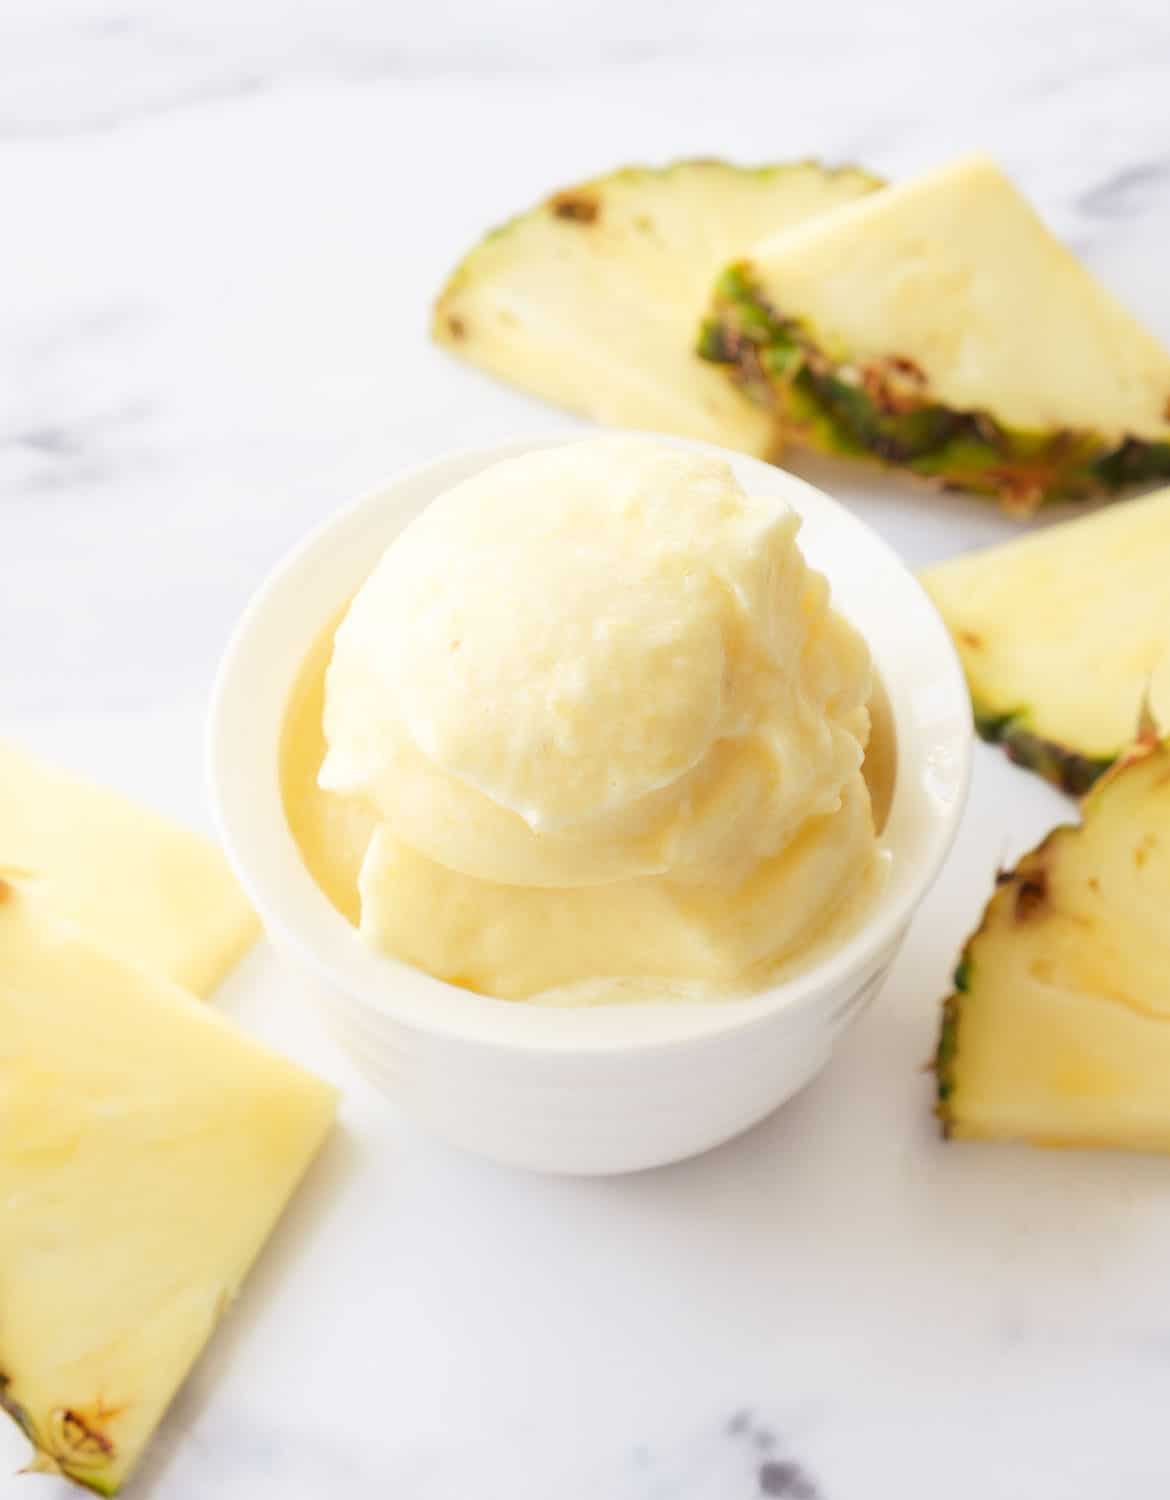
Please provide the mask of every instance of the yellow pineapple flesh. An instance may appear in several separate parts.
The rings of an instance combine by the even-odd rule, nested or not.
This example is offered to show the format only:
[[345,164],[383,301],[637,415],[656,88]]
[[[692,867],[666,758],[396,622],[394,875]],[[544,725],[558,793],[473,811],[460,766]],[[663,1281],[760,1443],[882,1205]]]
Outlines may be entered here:
[[1001,878],[981,925],[965,949],[944,1015],[936,1063],[939,1117],[948,1136],[1031,1142],[1035,1145],[1170,1150],[1170,747],[1149,738],[1100,780],[1084,802],[1082,825],[1059,828]]
[[736,383],[771,412],[783,439],[831,453],[875,459],[955,486],[995,495],[1012,511],[1027,512],[1045,500],[1114,492],[1127,484],[1170,476],[1170,352],[1055,238],[994,162],[976,155],[772,234],[734,259],[717,279],[700,346],[708,359],[728,366]]
[[878,180],[853,168],[831,169],[810,162],[745,169],[722,161],[682,161],[661,169],[632,167],[567,188],[487,236],[459,265],[438,298],[433,317],[433,335],[453,353],[522,389],[601,423],[665,431],[770,457],[776,443],[773,422],[693,351],[711,280],[721,265],[766,233],[800,223],[880,187]]
[[1013,758],[1078,796],[1125,748],[1144,698],[1161,721],[1170,723],[1170,488],[1163,491],[927,568],[920,578],[946,621],[963,663],[981,735],[1003,744]]
[[98,942],[202,996],[209,994],[257,937],[258,924],[222,853],[209,841],[116,794],[47,765],[0,738],[0,871],[33,882],[57,914],[73,921]]
[[34,1467],[65,1476],[102,1494],[114,1494],[130,1472],[170,1401],[240,1284],[329,1128],[336,1100],[332,1088],[234,1030],[186,992],[103,949],[46,911],[37,895],[0,882],[0,1400],[38,1450]]

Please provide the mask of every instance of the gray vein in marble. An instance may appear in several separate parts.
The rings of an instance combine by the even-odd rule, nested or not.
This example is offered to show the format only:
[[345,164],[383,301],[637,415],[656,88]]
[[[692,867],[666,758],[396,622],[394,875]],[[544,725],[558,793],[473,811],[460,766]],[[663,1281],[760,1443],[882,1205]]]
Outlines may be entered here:
[[[410,83],[463,77],[481,82],[518,76],[535,78],[672,63],[737,65],[772,57],[781,68],[795,47],[834,66],[861,61],[876,74],[900,61],[905,42],[939,26],[930,0],[909,0],[892,10],[857,9],[844,29],[837,17],[746,3],[734,23],[698,0],[678,0],[667,9],[656,0],[633,0],[601,10],[590,0],[569,0],[552,10],[536,0],[458,10],[441,0],[403,20],[399,6],[349,5],[344,26],[328,0],[269,0],[248,14],[247,24],[226,29],[217,3],[195,9],[176,0],[132,0],[106,7],[65,0],[62,6],[0,25],[0,139],[50,138],[111,130],[140,119],[214,103],[308,77],[342,82],[375,79]],[[1046,43],[1028,82],[1030,97],[1097,83],[1165,57],[1170,43],[1167,12],[1157,0],[1121,0],[1112,7],[1112,25],[1086,45],[1076,0],[1033,0],[1023,18],[1009,0],[987,0],[979,9],[948,17],[947,37],[974,57],[997,55],[1006,27]],[[981,89],[995,91],[1000,79],[1019,89],[1017,73],[997,66],[979,74]],[[1050,46],[1052,35],[1063,35],[1064,46]]]
[[760,1495],[768,1497],[774,1497],[778,1500],[820,1500],[820,1490],[798,1463],[787,1461],[769,1461],[760,1466],[759,1475]]
[[134,434],[150,419],[152,408],[148,402],[133,402],[69,421],[48,418],[23,425],[5,437],[0,435],[0,497],[74,490],[125,478],[142,465],[142,453],[135,447]]
[[149,320],[150,311],[144,304],[124,299],[109,299],[70,308],[65,317],[48,325],[27,339],[18,356],[29,362],[46,361],[74,353],[80,344],[116,338]]
[[1076,206],[1083,212],[1094,217],[1116,218],[1125,217],[1146,209],[1153,195],[1170,198],[1170,154],[1123,168],[1106,176],[1079,196]]
[[771,1452],[777,1446],[777,1437],[774,1431],[768,1426],[759,1422],[749,1408],[737,1410],[728,1420],[724,1430],[732,1438],[742,1438],[758,1452],[763,1453]]
[[61,427],[45,426],[25,430],[16,434],[14,441],[17,447],[24,447],[36,453],[57,457],[74,456],[80,451],[81,446],[76,436]]
[[275,81],[257,74],[246,74],[178,88],[175,92],[128,107],[112,105],[94,106],[67,119],[28,119],[0,117],[0,143],[63,140],[115,131],[129,125],[181,113],[196,108],[230,102],[260,94]]
[[822,1500],[820,1489],[804,1466],[793,1458],[775,1456],[775,1450],[781,1446],[777,1433],[771,1426],[759,1420],[751,1410],[746,1408],[735,1412],[725,1425],[724,1430],[728,1437],[743,1450],[758,1456],[756,1474],[760,1495],[775,1500]]
[[[135,302],[120,300],[70,306],[66,299],[49,320],[31,319],[31,326],[9,336],[2,355],[9,372],[0,381],[9,387],[4,417],[0,424],[0,498],[86,488],[129,476],[141,468],[148,445],[149,426],[158,406],[141,388],[116,394],[107,390],[101,374],[116,355],[133,367],[133,338],[150,324],[149,310]],[[82,379],[71,378],[78,369],[84,372]]]
[[619,1478],[606,1466],[589,1473],[590,1487],[574,1488],[573,1495],[604,1494],[608,1500],[761,1500],[829,1500],[807,1465],[794,1453],[772,1422],[763,1420],[752,1407],[739,1408],[718,1426],[681,1424],[669,1441],[641,1442],[629,1452],[624,1474]]
[[129,34],[134,30],[135,22],[132,16],[116,13],[82,19],[79,23],[78,30],[81,35],[97,39],[104,39],[120,37]]

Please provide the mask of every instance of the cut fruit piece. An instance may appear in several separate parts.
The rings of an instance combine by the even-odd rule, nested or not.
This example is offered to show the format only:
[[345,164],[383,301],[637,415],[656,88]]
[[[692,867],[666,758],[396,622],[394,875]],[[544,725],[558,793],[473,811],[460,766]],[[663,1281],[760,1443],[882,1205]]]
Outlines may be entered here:
[[98,942],[200,995],[208,995],[257,937],[258,925],[221,852],[211,842],[118,795],[46,765],[0,739],[0,877],[7,871],[35,881],[56,914],[75,923]]
[[0,1399],[39,1451],[34,1468],[63,1475],[105,1495],[117,1491],[241,1282],[331,1123],[335,1097],[332,1088],[234,1030],[181,989],[113,956],[45,911],[38,897],[0,883]]
[[700,345],[706,358],[732,366],[735,382],[773,413],[781,436],[820,451],[873,458],[960,487],[998,496],[1009,509],[1027,512],[1049,498],[1087,496],[1170,474],[1170,355],[1055,238],[991,161],[972,157],[765,240],[720,277]]
[[603,423],[674,433],[769,457],[775,445],[773,422],[694,354],[698,324],[716,271],[766,233],[804,221],[879,187],[878,180],[853,168],[829,169],[810,162],[748,169],[717,161],[683,161],[662,169],[633,167],[566,189],[486,237],[461,263],[436,301],[433,336],[458,355],[537,396]]
[[928,568],[920,577],[946,621],[964,665],[980,733],[989,740],[1002,742],[1013,759],[1079,796],[1119,754],[1131,736],[1144,699],[1162,722],[1170,722],[1170,493],[1170,489]]
[[937,1058],[938,1114],[946,1134],[960,1137],[1017,1140],[1050,1146],[1091,1146],[1170,1151],[1170,938],[1165,915],[1170,908],[1170,742],[1142,744],[1097,784],[1084,803],[1082,826],[1059,828],[1001,879],[979,930],[968,943],[956,975],[956,993],[946,1002]]

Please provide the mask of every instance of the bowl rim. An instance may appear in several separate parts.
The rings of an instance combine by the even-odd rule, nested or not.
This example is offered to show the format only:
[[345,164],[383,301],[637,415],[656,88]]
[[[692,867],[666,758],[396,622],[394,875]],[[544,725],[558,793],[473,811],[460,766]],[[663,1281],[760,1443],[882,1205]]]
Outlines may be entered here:
[[[885,887],[849,933],[788,976],[744,998],[676,1002],[671,998],[577,1007],[506,1000],[469,992],[368,948],[318,887],[302,861],[285,816],[279,776],[279,747],[289,693],[309,647],[368,573],[388,541],[361,550],[362,533],[383,526],[408,501],[411,515],[454,482],[491,464],[532,450],[588,440],[598,434],[572,429],[504,443],[457,450],[400,470],[386,483],[339,507],[289,550],[257,588],[233,630],[213,685],[206,729],[206,759],[212,815],[228,858],[274,945],[316,978],[371,1015],[427,1035],[517,1051],[570,1052],[653,1050],[752,1027],[782,1013],[795,1024],[825,1025],[824,1008],[838,1006],[850,981],[860,982],[886,962],[953,845],[970,783],[974,737],[969,696],[956,650],[932,601],[892,547],[840,502],[787,470],[709,443],[654,433],[627,433],[725,459],[745,484],[782,497],[802,516],[802,548],[810,552],[808,531],[851,546],[810,562],[828,577],[836,607],[852,619],[860,610],[864,581],[850,597],[837,597],[841,573],[869,575],[870,608],[886,650],[879,654],[871,630],[866,631],[890,704],[896,728],[896,781],[883,842],[896,843],[902,823],[913,829],[912,858],[897,859]],[[282,646],[278,619],[315,590],[332,595],[331,607],[310,610],[297,653]],[[331,587],[320,581],[342,549],[351,555],[348,584]],[[889,660],[890,638],[911,654],[903,669]]]

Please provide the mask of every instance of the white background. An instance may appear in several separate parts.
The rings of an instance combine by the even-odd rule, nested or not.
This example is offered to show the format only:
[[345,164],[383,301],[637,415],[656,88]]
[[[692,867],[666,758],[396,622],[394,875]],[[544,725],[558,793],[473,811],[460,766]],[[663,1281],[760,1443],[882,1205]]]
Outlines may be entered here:
[[[1063,235],[1165,337],[1170,337],[1170,17],[1163,0],[1101,4],[731,4],[442,3],[10,2],[0,14],[0,730],[202,824],[201,731],[207,689],[232,621],[266,570],[308,526],[403,464],[458,446],[564,425],[562,418],[455,365],[426,343],[427,304],[448,267],[482,230],[560,184],[626,162],[704,153],[761,161],[815,155],[901,176],[973,147],[997,154]],[[543,1181],[492,1169],[421,1139],[348,1073],[306,1003],[259,952],[220,1000],[252,1029],[346,1084],[345,1123],[163,1431],[132,1493],[136,1500],[311,1500],[328,1495],[396,1500],[750,1500],[772,1488],[802,1500],[1163,1500],[1170,1488],[1164,1414],[1170,1386],[1170,1175],[1162,1160],[945,1146],[935,1141],[923,1073],[954,953],[981,908],[994,869],[1067,811],[1049,789],[982,750],[964,835],[881,999],[816,1086],[745,1140],[688,1165],[620,1182]],[[847,499],[916,562],[957,551],[1009,530],[983,503],[913,490],[868,473],[809,462],[803,472]],[[58,1497],[55,1481],[0,1478],[0,1496]],[[21,1462],[22,1444],[1,1430],[0,1475]]]

